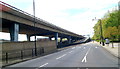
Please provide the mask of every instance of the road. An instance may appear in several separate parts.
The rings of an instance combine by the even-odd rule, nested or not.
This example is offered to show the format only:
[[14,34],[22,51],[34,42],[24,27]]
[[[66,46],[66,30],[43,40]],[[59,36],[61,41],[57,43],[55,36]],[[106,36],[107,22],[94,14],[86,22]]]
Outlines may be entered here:
[[38,69],[42,67],[118,67],[118,58],[114,56],[107,51],[105,49],[98,45],[90,42],[90,43],[83,44],[79,44],[72,47],[67,48],[58,52],[53,53],[45,56],[34,59],[27,61],[16,64],[9,66],[10,67],[35,67],[37,69],[38,67]]

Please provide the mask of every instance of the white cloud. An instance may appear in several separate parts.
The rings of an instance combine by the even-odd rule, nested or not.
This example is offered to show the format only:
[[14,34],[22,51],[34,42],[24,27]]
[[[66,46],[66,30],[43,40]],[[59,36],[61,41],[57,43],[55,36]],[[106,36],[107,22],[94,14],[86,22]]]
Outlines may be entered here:
[[[116,5],[118,1],[116,0],[40,0],[36,2],[37,6],[36,10],[38,11],[36,13],[39,13],[39,15],[37,14],[37,16],[46,20],[52,23],[61,27],[69,30],[79,34],[89,34],[89,31],[90,33],[94,24],[91,24],[95,22],[92,22],[92,18],[96,17],[99,18],[103,17],[103,15],[112,7],[108,7],[116,3]],[[87,8],[88,10],[82,13],[81,12],[75,15],[73,15],[71,16],[68,11],[68,14],[67,12],[63,12],[64,10],[75,9],[81,9],[81,8],[85,9]],[[79,31],[75,31],[77,30],[79,29]]]

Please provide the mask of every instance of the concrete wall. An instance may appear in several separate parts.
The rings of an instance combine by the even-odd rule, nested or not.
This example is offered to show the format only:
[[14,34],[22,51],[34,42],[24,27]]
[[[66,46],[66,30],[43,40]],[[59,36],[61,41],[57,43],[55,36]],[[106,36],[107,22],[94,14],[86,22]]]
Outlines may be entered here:
[[[29,58],[33,58],[31,57],[35,56],[35,42],[3,42],[1,46],[2,50],[0,50],[1,53],[2,51],[2,56],[1,55],[0,57],[2,57],[3,62],[3,64],[8,64],[8,63],[6,63],[6,52],[8,55],[8,60],[9,62],[10,64],[11,58],[13,62],[15,60],[17,59],[15,58],[20,59],[21,59],[21,50],[23,54],[23,58],[27,58],[25,57]],[[44,53],[48,53],[56,50],[56,42],[54,41],[37,41],[36,44],[37,50],[37,54],[40,55]]]
[[[2,43],[2,52],[8,52],[21,50],[28,49],[34,49],[35,47],[35,43],[33,42],[6,42]],[[48,52],[52,50],[56,50],[56,45],[55,41],[39,41],[41,42],[36,42],[36,47],[38,48],[43,47],[46,53],[47,52]],[[47,48],[51,47],[50,48],[50,49]]]

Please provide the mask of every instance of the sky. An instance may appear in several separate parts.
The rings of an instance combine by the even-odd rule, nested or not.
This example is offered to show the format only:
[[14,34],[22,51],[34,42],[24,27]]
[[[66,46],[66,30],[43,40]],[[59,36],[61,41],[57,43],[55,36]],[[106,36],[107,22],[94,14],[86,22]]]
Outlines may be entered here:
[[[107,14],[108,10],[110,10],[117,6],[119,1],[120,0],[35,0],[35,9],[36,13],[35,13],[36,15],[35,16],[40,18],[55,25],[65,29],[69,31],[73,32],[77,34],[84,35],[88,35],[92,36],[94,34],[93,27],[97,21],[98,20],[94,21],[91,20],[95,18],[96,17],[98,19],[102,18],[105,14],[106,12]],[[33,0],[0,0],[11,5],[22,10],[27,12],[31,14],[33,14]]]

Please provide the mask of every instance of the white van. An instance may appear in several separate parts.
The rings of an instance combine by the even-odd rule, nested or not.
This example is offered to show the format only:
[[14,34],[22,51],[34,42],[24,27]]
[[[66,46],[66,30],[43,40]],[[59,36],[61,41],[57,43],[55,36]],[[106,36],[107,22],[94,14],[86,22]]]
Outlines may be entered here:
[[106,42],[104,43],[109,44],[109,39],[105,39]]

